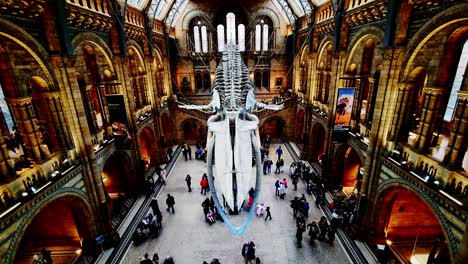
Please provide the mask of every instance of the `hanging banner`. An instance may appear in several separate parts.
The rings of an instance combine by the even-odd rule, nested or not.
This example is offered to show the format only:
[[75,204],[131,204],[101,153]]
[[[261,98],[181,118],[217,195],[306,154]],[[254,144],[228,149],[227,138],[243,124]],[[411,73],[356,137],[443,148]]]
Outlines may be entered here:
[[337,102],[334,125],[334,130],[340,131],[349,130],[352,110],[355,93],[355,88],[339,88],[337,98],[338,96]]
[[128,130],[128,121],[126,113],[126,109],[124,100],[124,96],[120,94],[115,94],[113,95],[106,95],[106,99],[109,112],[110,121],[112,128],[113,135],[116,141],[116,145],[117,149],[129,149],[131,146],[131,138],[130,134]]

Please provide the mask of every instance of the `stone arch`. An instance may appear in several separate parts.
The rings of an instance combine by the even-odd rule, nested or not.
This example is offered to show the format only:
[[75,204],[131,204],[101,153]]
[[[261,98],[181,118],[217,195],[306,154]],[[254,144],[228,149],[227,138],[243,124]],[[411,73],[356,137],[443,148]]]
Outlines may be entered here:
[[458,28],[464,25],[468,25],[468,18],[466,15],[468,12],[468,4],[464,3],[445,9],[423,25],[410,41],[407,46],[407,51],[403,60],[401,70],[399,76],[399,81],[406,80],[413,68],[419,66],[416,61],[419,53],[431,38],[433,38],[436,34],[449,28]]
[[[100,65],[105,67],[100,71],[104,72],[105,69],[109,69],[115,77],[116,73],[114,68],[114,64],[112,60],[112,53],[110,49],[104,40],[103,40],[95,34],[90,32],[86,32],[76,35],[72,40],[72,45],[76,56],[78,57],[83,53],[79,47],[87,45],[91,46],[95,52],[98,52],[103,55],[103,60],[99,60]],[[77,59],[77,64],[79,64],[79,62]],[[78,68],[79,65],[74,66]]]
[[204,123],[197,119],[193,118],[185,118],[180,125],[180,129],[181,129],[184,141],[189,142],[196,142],[201,141],[201,140],[206,138],[207,128],[205,124],[204,126]]
[[44,208],[49,204],[56,202],[60,199],[72,199],[79,203],[88,221],[88,225],[91,237],[95,237],[98,232],[96,228],[94,217],[92,213],[91,207],[84,191],[74,188],[67,187],[61,188],[55,190],[33,204],[33,205],[27,212],[18,226],[17,231],[13,236],[10,242],[6,256],[5,263],[9,263],[14,260],[20,246],[21,240],[27,231],[27,227],[31,224],[34,219],[41,211]]
[[183,24],[182,30],[187,32],[188,31],[190,30],[190,24],[193,19],[197,17],[201,17],[202,18],[206,21],[211,21],[208,19],[208,15],[205,12],[201,11],[198,9],[193,9],[186,13],[184,17],[183,18],[182,26]]
[[321,43],[318,52],[318,56],[317,63],[318,67],[322,62],[325,70],[328,66],[327,63],[327,56],[330,54],[328,54],[330,51],[333,57],[333,43],[331,39],[329,39]]
[[128,153],[123,151],[114,151],[105,161],[103,164],[103,168],[100,175],[99,175],[108,204],[109,214],[111,219],[119,221],[119,216],[127,215],[128,211],[124,209],[135,202],[137,196],[144,190],[145,184],[144,174],[136,170],[137,166]]
[[107,55],[108,63],[112,65],[112,61],[111,60],[112,54],[111,50],[105,41],[98,36],[94,33],[89,32],[85,32],[77,35],[73,38],[71,42],[74,49],[74,50],[84,42],[88,42],[92,44],[98,48],[101,52]]
[[310,134],[311,153],[311,160],[314,162],[320,160],[325,151],[326,129],[324,125],[320,122],[315,122],[312,127],[311,136]]
[[127,49],[130,57],[130,53],[135,53],[139,63],[138,66],[143,68],[144,71],[146,67],[147,66],[145,66],[143,54],[144,54],[142,48],[133,40],[129,40],[127,45]]
[[344,188],[349,187],[353,187],[354,183],[358,180],[360,176],[359,171],[364,165],[365,160],[361,152],[357,150],[351,145],[344,143],[346,144],[340,144],[334,153],[333,162],[334,178],[330,179],[333,185],[337,186],[341,186]]
[[279,19],[277,13],[272,10],[272,9],[264,7],[258,9],[253,12],[254,13],[256,17],[262,16],[266,16],[270,18],[273,24],[273,27],[277,29],[278,28],[280,28],[280,24]]
[[360,71],[362,66],[361,64],[362,60],[362,56],[359,56],[362,49],[363,51],[367,41],[371,38],[374,42],[374,51],[373,53],[374,59],[372,63],[372,68],[370,72],[372,73],[376,71],[377,66],[383,63],[383,52],[377,52],[382,48],[383,38],[384,33],[381,29],[373,26],[369,27],[362,30],[357,34],[353,38],[349,45],[350,49],[347,56],[346,63],[344,68],[347,69],[353,64],[357,64],[358,72]]
[[330,35],[328,35],[322,40],[318,48],[317,53],[318,57],[317,58],[317,65],[321,62],[323,58],[322,57],[325,50],[325,49],[329,47],[327,46],[331,44],[333,48],[333,37]]
[[140,159],[144,160],[146,165],[150,166],[152,163],[156,162],[157,157],[154,157],[154,153],[156,153],[156,140],[154,132],[152,128],[148,126],[147,126],[142,129],[141,130],[138,137],[140,149]]
[[167,113],[162,113],[160,118],[161,120],[162,133],[164,136],[166,144],[167,143],[172,142],[173,138],[172,136],[171,136],[174,131],[173,130],[173,126]]
[[465,43],[468,39],[468,25],[467,25],[454,30],[448,37],[447,41],[445,45],[443,54],[441,58],[442,63],[438,73],[438,79],[439,86],[450,89],[446,92],[449,93],[456,75],[457,69],[460,59],[462,50]]
[[305,111],[302,109],[300,109],[297,114],[296,119],[296,126],[297,130],[296,133],[296,137],[300,139],[303,137],[305,125]]
[[431,211],[440,224],[444,237],[449,244],[449,248],[451,263],[453,263],[454,257],[454,252],[456,252],[459,246],[457,241],[447,220],[435,201],[429,197],[427,193],[414,184],[405,179],[399,178],[394,178],[392,179],[387,179],[380,183],[376,190],[376,194],[373,200],[374,208],[371,218],[374,222],[372,227],[377,235],[379,224],[379,214],[382,208],[383,208],[389,204],[385,203],[385,199],[390,193],[396,189],[404,189],[416,195]]
[[[4,38],[8,41],[10,41],[19,46],[19,49],[24,49],[28,54],[23,56],[31,56],[35,63],[37,63],[36,68],[30,70],[27,74],[30,76],[40,76],[46,82],[48,87],[52,90],[55,90],[56,84],[54,76],[50,66],[46,58],[45,60],[40,52],[39,47],[35,46],[30,40],[28,42],[28,35],[21,37],[27,41],[23,42],[18,38],[18,34],[24,34],[21,32],[13,32],[17,35],[11,35],[5,32],[0,31],[0,39]],[[14,82],[13,85],[15,87],[4,87],[6,97],[14,97],[17,95],[22,97],[27,95],[27,90],[23,89],[19,92],[15,92],[18,86],[22,86],[27,87],[28,83],[18,83]],[[2,47],[0,52],[5,53],[11,52]],[[12,65],[2,65],[2,69],[6,67],[12,68]],[[16,76],[14,73],[10,72],[14,80]],[[11,89],[15,89],[15,91],[9,90]],[[8,59],[7,55],[5,59]]]
[[24,30],[16,25],[6,20],[0,18],[0,35],[9,39],[13,41],[19,45],[27,51],[37,62],[40,66],[44,73],[46,81],[53,86],[57,86],[55,80],[56,80],[51,66],[49,62],[49,55],[46,49],[33,37]]
[[262,121],[260,127],[260,134],[262,139],[268,135],[273,139],[282,139],[286,130],[286,121],[282,118],[278,116],[272,116]]

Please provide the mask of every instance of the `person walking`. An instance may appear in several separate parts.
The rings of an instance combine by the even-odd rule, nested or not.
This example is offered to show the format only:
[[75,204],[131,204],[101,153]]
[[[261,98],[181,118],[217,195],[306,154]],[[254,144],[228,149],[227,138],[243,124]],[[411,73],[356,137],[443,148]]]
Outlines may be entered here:
[[188,159],[187,148],[186,150],[183,146],[182,151],[182,153],[184,157],[184,160],[187,161]]
[[298,248],[302,248],[302,235],[303,233],[306,229],[305,218],[301,215],[303,214],[299,214],[296,219],[296,223],[297,231],[296,230],[297,246]]
[[189,192],[193,191],[191,189],[191,177],[188,173],[185,179],[188,189],[188,193]]
[[244,242],[242,249],[241,254],[243,257],[245,261],[245,264],[248,264],[248,259],[247,257],[249,249],[249,242],[245,243]]
[[284,179],[283,177],[283,184],[285,188],[288,188],[288,182],[285,177]]
[[189,159],[192,160],[192,150],[190,146],[188,146],[187,149]]
[[165,168],[162,168],[160,172],[161,181],[163,185],[165,185],[167,177],[167,170],[166,172]]
[[280,145],[276,150],[276,154],[278,155],[278,160],[281,159],[282,153],[283,155],[283,151]]
[[322,216],[318,224],[318,226],[320,230],[320,234],[318,239],[321,241],[325,240],[325,237],[327,233],[328,227],[328,223],[325,217],[326,216]]
[[245,243],[242,248],[242,252],[241,253],[244,258],[245,262],[245,264],[254,263],[256,258],[255,255],[255,246],[254,242],[250,241],[250,242]]
[[153,264],[153,261],[152,260],[148,258],[148,253],[145,253],[144,257],[142,259],[141,257],[140,264]]
[[163,221],[162,213],[158,210],[155,214],[156,220],[157,220],[156,222],[157,226],[159,229],[162,228],[162,219]]
[[202,177],[201,182],[200,180],[201,191],[200,193],[204,195],[206,195],[206,194],[208,187],[208,180],[206,175],[205,173]]
[[277,160],[276,165],[275,174],[280,174],[280,160]]
[[268,164],[268,162],[269,160],[267,156],[266,156],[264,161],[263,162],[263,174],[266,175],[267,175],[267,170],[269,162]]
[[174,197],[169,194],[167,194],[166,203],[168,207],[167,210],[167,212],[173,211],[172,212],[173,215],[175,212],[174,208],[175,202],[175,201]]
[[294,199],[290,201],[290,206],[293,210],[293,214],[294,218],[296,218],[298,210],[299,210],[299,202],[298,197],[294,197]]
[[160,212],[157,199],[154,197],[150,203],[150,205],[152,209],[154,215],[156,215],[157,212]]
[[319,238],[318,237],[319,231],[319,229],[316,222],[314,221],[311,222],[311,223],[307,225],[308,230],[309,228],[308,236],[309,234],[311,244],[314,244],[315,239]]
[[280,194],[279,190],[280,188],[280,182],[278,179],[275,183],[276,196],[279,196]]
[[296,231],[296,236],[297,242],[296,240],[297,244],[297,248],[302,248],[302,237],[303,231],[302,229],[298,227]]
[[279,159],[280,173],[283,173],[284,160],[281,158]]
[[281,182],[280,181],[279,194],[280,199],[284,199],[286,194],[286,188],[285,188],[283,183]]
[[265,210],[266,212],[265,222],[269,217],[271,221],[272,219],[272,217],[270,212],[270,208],[268,205]]
[[273,161],[271,159],[267,158],[267,174],[270,174],[271,172],[271,168],[273,164]]
[[297,186],[299,179],[298,181],[298,176],[293,176],[292,183],[294,187],[294,191],[297,191]]

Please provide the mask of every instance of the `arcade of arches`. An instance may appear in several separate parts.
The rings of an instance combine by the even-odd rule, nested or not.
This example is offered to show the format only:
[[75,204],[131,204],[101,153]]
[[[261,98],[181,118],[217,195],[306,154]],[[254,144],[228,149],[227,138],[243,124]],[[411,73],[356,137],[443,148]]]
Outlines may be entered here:
[[[217,68],[227,43],[235,43],[247,68],[257,100],[266,104],[281,105],[280,110],[258,109],[253,111],[259,119],[258,131],[263,142],[267,136],[276,144],[283,144],[293,161],[302,160],[310,170],[310,176],[324,188],[328,202],[346,201],[351,220],[342,230],[357,241],[367,243],[371,253],[382,263],[465,263],[468,256],[468,4],[464,0],[403,1],[383,0],[272,0],[217,1],[181,0],[33,0],[29,1],[0,1],[0,240],[0,263],[32,263],[34,255],[43,256],[41,249],[50,250],[54,263],[76,263],[97,260],[101,250],[114,250],[132,221],[141,221],[134,216],[162,183],[157,174],[161,168],[173,166],[184,143],[203,148],[210,133],[206,124],[213,112],[180,108],[185,104],[208,105],[210,101]],[[323,206],[333,217],[342,211]],[[299,191],[304,192],[308,175],[304,175]],[[306,195],[311,202],[316,198],[315,193]],[[272,149],[269,159],[276,161]]]

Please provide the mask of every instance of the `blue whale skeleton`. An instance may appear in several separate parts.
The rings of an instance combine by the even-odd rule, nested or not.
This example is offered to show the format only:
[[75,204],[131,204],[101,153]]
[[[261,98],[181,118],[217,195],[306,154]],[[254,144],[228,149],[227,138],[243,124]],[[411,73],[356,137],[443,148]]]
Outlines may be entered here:
[[[179,107],[187,109],[194,109],[217,112],[207,120],[209,131],[207,141],[207,171],[210,191],[218,211],[231,232],[235,235],[242,235],[251,219],[259,196],[261,183],[261,173],[262,169],[260,155],[259,120],[251,111],[265,109],[280,110],[283,105],[269,105],[255,101],[254,84],[249,76],[249,72],[241,57],[236,45],[232,44],[227,44],[220,63],[217,68],[211,93],[212,99],[208,105],[179,105]],[[249,189],[253,163],[252,154],[252,149],[254,150],[256,170],[256,191],[253,204],[248,213],[246,220],[239,226],[234,226],[227,216],[218,198],[216,188],[217,186],[224,199],[224,205],[236,213],[241,208]],[[216,177],[216,187],[213,181]],[[215,158],[215,163],[213,166],[213,158]]]

